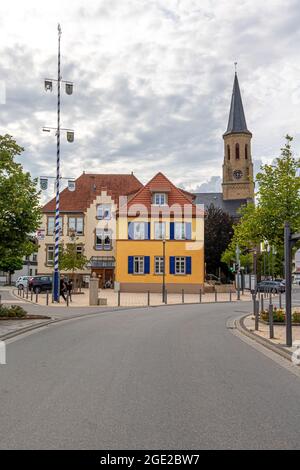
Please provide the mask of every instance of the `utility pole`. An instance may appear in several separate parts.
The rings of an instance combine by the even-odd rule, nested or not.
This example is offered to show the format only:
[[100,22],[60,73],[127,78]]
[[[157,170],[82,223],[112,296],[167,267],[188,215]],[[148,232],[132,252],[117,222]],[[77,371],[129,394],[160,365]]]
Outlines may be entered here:
[[237,272],[236,284],[237,292],[237,299],[240,300],[240,252],[239,245],[237,245],[236,250],[236,254]]
[[292,234],[289,223],[285,221],[284,228],[284,247],[285,269],[285,279],[286,283],[285,288],[285,296],[286,318],[286,346],[292,346],[292,282],[292,248],[295,243],[300,240],[300,233]]
[[45,91],[52,91],[53,86],[53,82],[57,82],[57,128],[49,127],[44,127],[43,132],[50,132],[53,128],[56,132],[57,141],[56,162],[56,198],[55,221],[55,247],[54,260],[53,291],[53,298],[54,302],[59,302],[59,289],[60,285],[59,266],[59,250],[60,230],[60,226],[59,222],[60,218],[60,144],[60,138],[61,130],[67,131],[67,142],[74,142],[74,131],[71,129],[62,129],[60,125],[61,94],[61,84],[62,82],[66,84],[66,89],[65,87],[66,94],[71,95],[73,92],[73,83],[63,81],[61,75],[61,35],[62,33],[60,25],[58,23],[58,67],[57,80],[53,79],[45,79]]
[[165,249],[166,241],[167,240],[163,239],[163,277],[162,294],[162,302],[165,303],[166,303],[166,297],[165,293],[166,291],[165,284],[165,272],[166,274],[165,268],[166,262],[165,264],[166,258]]

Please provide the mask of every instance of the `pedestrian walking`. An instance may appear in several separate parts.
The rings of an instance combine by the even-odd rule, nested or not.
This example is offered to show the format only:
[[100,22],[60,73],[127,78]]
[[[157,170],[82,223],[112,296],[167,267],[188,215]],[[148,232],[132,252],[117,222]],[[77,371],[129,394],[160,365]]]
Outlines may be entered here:
[[64,278],[63,276],[60,280],[60,294],[63,298],[65,302],[66,300],[67,286]]

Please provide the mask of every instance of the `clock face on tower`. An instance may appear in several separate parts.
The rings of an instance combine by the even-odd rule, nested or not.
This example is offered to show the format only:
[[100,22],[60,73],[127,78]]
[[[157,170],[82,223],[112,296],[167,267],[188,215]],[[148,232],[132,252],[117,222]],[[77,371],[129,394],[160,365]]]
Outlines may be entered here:
[[242,171],[240,170],[234,170],[233,173],[233,177],[236,179],[240,179],[243,175]]

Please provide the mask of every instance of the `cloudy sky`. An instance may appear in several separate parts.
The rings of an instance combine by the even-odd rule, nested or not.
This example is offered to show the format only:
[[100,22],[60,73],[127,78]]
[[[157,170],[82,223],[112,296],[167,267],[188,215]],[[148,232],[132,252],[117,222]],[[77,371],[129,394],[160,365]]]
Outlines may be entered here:
[[75,143],[69,144],[62,138],[62,175],[76,177],[82,172],[134,172],[144,183],[159,170],[187,189],[218,190],[222,168],[223,152],[222,133],[226,130],[234,73],[234,62],[238,61],[238,73],[248,127],[253,133],[252,154],[257,166],[277,156],[287,132],[295,137],[294,149],[299,154],[300,68],[299,48],[300,38],[300,0],[169,0],[52,0],[48,2],[11,0],[0,5],[0,99],[5,86],[6,100],[0,104],[0,133],[11,133],[26,150],[20,161],[34,176],[55,174],[55,136],[40,132],[43,125],[56,126],[56,95],[44,92],[43,78],[57,76],[57,22],[62,25],[62,79],[75,81],[74,96],[63,95],[62,104],[62,126],[75,129]]

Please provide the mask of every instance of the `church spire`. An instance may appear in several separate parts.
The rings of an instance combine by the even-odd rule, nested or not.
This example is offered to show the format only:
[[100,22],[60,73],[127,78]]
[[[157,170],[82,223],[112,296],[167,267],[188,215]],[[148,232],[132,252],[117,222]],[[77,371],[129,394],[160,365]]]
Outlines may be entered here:
[[224,135],[235,133],[244,133],[251,134],[247,127],[241,96],[237,74],[235,71],[233,88],[231,102],[229,117],[227,129]]

